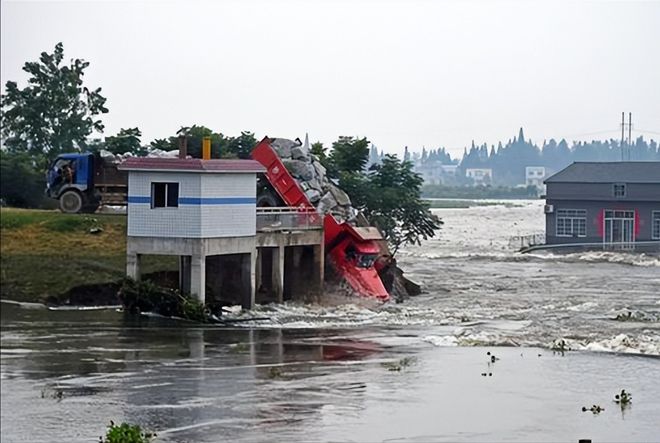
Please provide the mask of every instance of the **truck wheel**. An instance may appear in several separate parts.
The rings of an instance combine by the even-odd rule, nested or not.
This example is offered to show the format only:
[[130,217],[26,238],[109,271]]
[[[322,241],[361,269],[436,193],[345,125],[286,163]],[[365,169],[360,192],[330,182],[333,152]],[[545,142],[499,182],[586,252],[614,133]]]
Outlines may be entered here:
[[82,195],[78,191],[70,190],[65,192],[60,196],[59,201],[59,206],[60,210],[64,213],[79,213],[83,206],[83,199]]
[[266,189],[258,195],[256,202],[256,207],[278,207],[278,199],[271,191]]

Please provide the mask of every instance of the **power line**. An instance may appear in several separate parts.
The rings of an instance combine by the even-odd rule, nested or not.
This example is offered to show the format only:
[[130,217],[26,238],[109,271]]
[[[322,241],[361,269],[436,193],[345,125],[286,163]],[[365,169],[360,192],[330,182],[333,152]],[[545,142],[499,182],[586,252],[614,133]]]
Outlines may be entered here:
[[651,134],[660,135],[660,131],[656,131],[641,129],[633,129],[634,132],[643,133],[647,133]]
[[593,135],[597,135],[610,133],[614,133],[618,132],[618,130],[608,129],[609,130],[604,130],[585,133],[575,134],[568,135],[562,138],[576,138]]

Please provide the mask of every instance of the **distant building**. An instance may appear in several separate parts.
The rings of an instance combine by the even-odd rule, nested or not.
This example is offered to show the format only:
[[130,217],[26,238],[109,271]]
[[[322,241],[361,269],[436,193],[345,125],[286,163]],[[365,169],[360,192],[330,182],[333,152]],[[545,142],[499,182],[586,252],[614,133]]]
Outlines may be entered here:
[[604,248],[619,249],[641,249],[660,250],[660,162],[576,162],[546,180],[546,244],[587,243],[597,245],[602,243]]
[[432,160],[422,163],[418,163],[415,167],[415,172],[419,173],[422,177],[424,184],[444,184],[451,183],[455,178],[458,165],[446,165],[436,160]]
[[526,186],[534,186],[539,187],[543,186],[543,182],[545,178],[545,167],[539,166],[528,166],[525,168]]
[[536,187],[539,191],[543,191],[545,187],[543,183],[546,173],[545,167],[539,166],[527,166],[525,169],[525,185],[529,187],[530,186]]
[[415,167],[415,171],[421,175],[424,182],[424,184],[443,184],[443,176],[440,162],[434,161],[428,161]]
[[443,174],[448,176],[455,177],[458,166],[459,165],[455,165],[443,164],[441,167]]
[[466,171],[466,177],[473,179],[475,185],[487,185],[492,183],[492,169],[488,168],[467,168]]

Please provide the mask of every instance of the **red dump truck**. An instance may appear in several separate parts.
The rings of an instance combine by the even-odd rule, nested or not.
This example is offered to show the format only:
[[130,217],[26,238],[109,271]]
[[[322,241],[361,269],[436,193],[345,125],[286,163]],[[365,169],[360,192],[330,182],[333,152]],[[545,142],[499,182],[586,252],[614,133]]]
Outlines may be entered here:
[[[382,237],[377,229],[373,227],[357,227],[345,222],[340,223],[332,214],[328,213],[324,217],[325,252],[337,274],[345,280],[355,292],[359,295],[384,301],[388,301],[390,297],[383,284],[375,266],[381,250],[378,240],[382,241]],[[275,150],[271,145],[271,141],[266,136],[253,150],[251,156],[266,168],[266,178],[278,195],[288,206],[309,209],[314,207],[297,182],[289,172]]]

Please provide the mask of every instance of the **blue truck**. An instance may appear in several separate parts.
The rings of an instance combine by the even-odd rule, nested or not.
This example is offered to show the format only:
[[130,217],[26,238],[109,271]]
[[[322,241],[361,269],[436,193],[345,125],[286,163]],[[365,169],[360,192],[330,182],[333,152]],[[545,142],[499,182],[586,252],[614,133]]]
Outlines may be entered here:
[[94,213],[100,205],[110,205],[125,206],[127,199],[127,172],[119,171],[116,163],[105,159],[96,153],[69,153],[59,155],[49,166],[46,179],[47,185],[46,193],[48,197],[59,200],[59,209],[65,213]]

